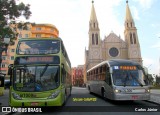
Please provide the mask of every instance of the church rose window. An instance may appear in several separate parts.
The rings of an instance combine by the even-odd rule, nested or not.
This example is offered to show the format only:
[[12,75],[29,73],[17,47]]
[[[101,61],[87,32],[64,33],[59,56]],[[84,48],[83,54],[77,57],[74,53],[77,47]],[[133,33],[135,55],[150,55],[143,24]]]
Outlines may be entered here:
[[117,48],[113,47],[111,48],[110,48],[109,52],[110,56],[114,57],[118,56],[119,52]]

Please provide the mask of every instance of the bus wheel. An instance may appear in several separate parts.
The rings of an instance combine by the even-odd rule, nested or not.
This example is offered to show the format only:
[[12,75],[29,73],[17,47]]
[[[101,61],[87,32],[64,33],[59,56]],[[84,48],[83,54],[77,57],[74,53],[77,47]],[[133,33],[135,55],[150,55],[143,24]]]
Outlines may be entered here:
[[89,93],[91,93],[91,90],[89,85],[88,88]]
[[64,101],[63,105],[67,104],[66,103],[67,97],[66,91],[64,97]]
[[106,100],[106,94],[105,96],[106,93],[104,89],[102,87],[101,94],[104,100],[105,98]]
[[70,89],[69,96],[71,96],[71,94],[72,88],[70,86],[70,88],[69,91]]

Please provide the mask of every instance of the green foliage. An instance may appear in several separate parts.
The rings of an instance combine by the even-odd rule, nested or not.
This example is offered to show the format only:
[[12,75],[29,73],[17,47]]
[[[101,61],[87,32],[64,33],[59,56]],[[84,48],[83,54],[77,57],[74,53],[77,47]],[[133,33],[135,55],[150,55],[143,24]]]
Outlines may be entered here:
[[[29,19],[30,15],[31,17],[30,5],[28,4],[26,5],[22,2],[18,4],[15,2],[18,0],[0,0],[0,39],[4,38],[6,34],[10,36],[11,37],[11,41],[13,41],[13,40],[17,35],[18,34],[14,32],[13,29],[10,28],[8,24],[10,22],[13,20],[16,20],[18,17],[23,16],[27,19]],[[0,40],[0,44],[2,44],[2,40]]]
[[160,84],[156,82],[153,82],[152,90],[153,89],[160,89]]

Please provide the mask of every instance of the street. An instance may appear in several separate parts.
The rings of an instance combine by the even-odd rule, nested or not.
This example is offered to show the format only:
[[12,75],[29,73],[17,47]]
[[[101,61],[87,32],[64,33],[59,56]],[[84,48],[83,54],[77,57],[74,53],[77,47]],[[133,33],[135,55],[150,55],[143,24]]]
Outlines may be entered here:
[[[106,114],[106,112],[112,114],[118,113],[129,114],[136,114],[134,113],[139,114],[144,115],[142,114],[148,115],[152,113],[150,112],[139,112],[140,110],[142,111],[147,108],[147,109],[149,108],[156,109],[158,106],[158,111],[159,111],[160,108],[158,104],[149,102],[147,101],[117,101],[105,100],[100,97],[100,96],[93,94],[89,94],[88,90],[85,88],[73,87],[72,94],[68,99],[64,109],[65,112],[59,111],[61,112],[54,112],[56,115],[63,114],[61,115],[71,114],[69,115],[80,114],[85,114],[87,111],[87,114]],[[8,90],[9,89],[5,90],[5,95],[0,97],[0,100],[1,106],[8,106]],[[45,109],[45,114],[54,114],[53,111],[50,111],[50,108],[47,113]],[[12,113],[15,115],[19,115],[26,114],[28,113],[24,113],[16,112],[18,113]],[[152,112],[153,115],[158,115],[160,112],[156,112]],[[44,114],[43,109],[41,114]],[[3,112],[2,114],[4,114]],[[38,114],[40,114],[39,112]]]

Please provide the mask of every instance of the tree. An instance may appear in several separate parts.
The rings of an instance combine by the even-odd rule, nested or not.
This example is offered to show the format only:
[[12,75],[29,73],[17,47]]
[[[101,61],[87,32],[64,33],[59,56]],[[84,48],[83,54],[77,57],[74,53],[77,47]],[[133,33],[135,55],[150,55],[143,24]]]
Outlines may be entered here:
[[[17,31],[13,29],[15,28],[11,28],[9,25],[10,22],[12,22],[16,23],[12,20],[16,20],[18,17],[23,16],[27,19],[31,16],[30,5],[28,4],[26,5],[22,2],[18,4],[15,2],[19,0],[0,0],[0,39],[1,37],[0,41],[0,45],[3,45],[2,40],[3,42],[3,38],[7,35],[11,38],[11,42],[12,41],[16,38],[18,34],[15,32]],[[23,25],[20,23],[19,23],[18,27]]]
[[16,20],[18,17],[23,16],[27,19],[31,16],[30,5],[28,4],[26,5],[22,2],[18,4],[18,3],[15,2],[18,0],[0,0],[0,70],[1,70],[2,54],[3,51],[7,51],[8,44],[3,43],[4,40],[3,40],[6,36],[10,38],[10,40],[11,46],[13,42],[14,44],[14,39],[17,38],[18,34],[17,32],[17,28],[13,28],[13,27],[10,26],[11,22],[13,23],[11,24],[16,24],[16,27],[24,26],[22,27],[25,28],[23,27],[28,23],[24,23],[23,25],[20,23],[17,24],[14,20]]

